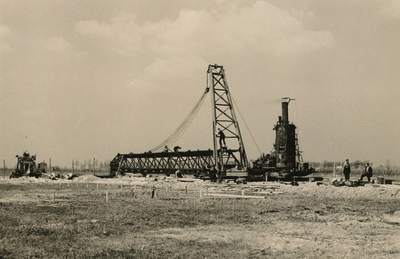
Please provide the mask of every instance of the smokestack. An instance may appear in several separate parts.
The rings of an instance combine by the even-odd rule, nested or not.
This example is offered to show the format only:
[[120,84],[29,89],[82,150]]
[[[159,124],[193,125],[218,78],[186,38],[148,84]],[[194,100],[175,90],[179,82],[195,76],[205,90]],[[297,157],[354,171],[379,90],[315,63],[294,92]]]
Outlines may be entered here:
[[283,122],[284,124],[288,124],[289,123],[288,112],[288,106],[289,102],[282,102],[282,116]]

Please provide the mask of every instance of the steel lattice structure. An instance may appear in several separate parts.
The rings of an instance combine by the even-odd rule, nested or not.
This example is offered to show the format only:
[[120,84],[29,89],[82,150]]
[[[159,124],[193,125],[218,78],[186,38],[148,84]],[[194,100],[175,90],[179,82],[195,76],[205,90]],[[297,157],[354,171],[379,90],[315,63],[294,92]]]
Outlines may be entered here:
[[162,173],[166,174],[170,174],[180,170],[187,172],[197,173],[206,172],[214,163],[212,153],[213,155],[213,150],[197,150],[199,151],[175,152],[162,152],[154,153],[150,152],[134,154],[135,153],[125,154],[119,154],[110,162],[111,172],[111,176],[122,175],[129,173],[138,173],[147,174],[151,173],[156,174]]
[[[211,92],[212,96],[213,126],[213,135],[214,145],[213,149],[181,152],[150,152],[140,153],[118,154],[110,163],[110,176],[123,175],[127,173],[140,173],[145,174],[149,173],[158,174],[156,173],[171,174],[178,170],[186,172],[199,173],[208,172],[214,167],[221,178],[226,169],[236,167],[239,169],[246,168],[248,163],[240,131],[238,122],[236,118],[231,97],[225,75],[223,67],[216,65],[209,65],[207,72],[208,76],[207,88],[204,94]],[[230,139],[228,147],[218,147],[218,138],[216,132],[218,128],[225,132],[226,138]],[[185,122],[180,125],[186,125]]]
[[[226,78],[223,66],[209,65],[208,70],[208,82],[209,86],[212,90],[213,131],[214,137],[214,160],[218,161],[217,171],[222,172],[226,169],[224,166],[229,164],[229,159],[236,154],[235,158],[238,169],[246,168],[248,164],[247,158],[238,122],[235,113],[231,96]],[[218,139],[217,134],[219,128],[224,132],[226,138],[235,140],[228,143],[228,147],[221,147],[218,150]],[[231,144],[239,146],[230,147]]]

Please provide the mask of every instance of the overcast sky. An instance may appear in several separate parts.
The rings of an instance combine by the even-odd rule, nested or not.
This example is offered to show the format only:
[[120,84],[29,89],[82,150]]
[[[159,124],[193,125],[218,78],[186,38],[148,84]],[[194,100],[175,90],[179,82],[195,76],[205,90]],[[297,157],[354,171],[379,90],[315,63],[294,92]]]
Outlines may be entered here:
[[[275,136],[272,129],[281,113],[280,99],[287,96],[297,100],[290,102],[289,120],[297,126],[301,149],[305,160],[319,162],[325,161],[366,160],[376,165],[389,163],[400,166],[400,89],[400,1],[392,0],[325,1],[317,0],[282,0],[236,1],[232,0],[116,1],[0,0],[0,96],[1,132],[0,159],[6,159],[6,166],[15,166],[15,155],[21,155],[24,150],[37,154],[39,161],[52,159],[52,165],[70,166],[73,159],[81,161],[95,158],[101,161],[110,160],[118,153],[142,153],[155,147],[173,132],[187,115],[206,88],[208,64],[223,64],[231,93],[238,109],[237,113],[249,159],[255,159],[260,155],[253,137],[262,153],[270,153]],[[210,94],[195,120],[177,144],[184,150],[192,150],[213,148]]]

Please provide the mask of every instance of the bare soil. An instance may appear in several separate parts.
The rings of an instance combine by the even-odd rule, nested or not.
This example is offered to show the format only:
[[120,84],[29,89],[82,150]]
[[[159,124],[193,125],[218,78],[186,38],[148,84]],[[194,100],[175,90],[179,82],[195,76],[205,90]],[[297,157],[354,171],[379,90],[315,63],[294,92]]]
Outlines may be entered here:
[[[400,186],[367,184],[359,187],[336,187],[327,183],[306,182],[295,186],[279,183],[252,183],[242,184],[226,183],[220,184],[191,179],[184,181],[167,177],[101,179],[87,174],[70,180],[56,180],[28,178],[10,179],[0,179],[0,258],[23,258],[27,257],[52,258],[357,258],[400,258]],[[245,196],[256,196],[264,198],[245,198]]]

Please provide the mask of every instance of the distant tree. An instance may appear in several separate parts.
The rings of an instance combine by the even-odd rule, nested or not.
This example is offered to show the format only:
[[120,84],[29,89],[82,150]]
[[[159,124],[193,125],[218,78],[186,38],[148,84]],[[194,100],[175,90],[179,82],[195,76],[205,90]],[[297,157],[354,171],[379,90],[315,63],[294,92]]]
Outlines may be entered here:
[[361,167],[362,169],[365,163],[359,160],[357,160],[351,163],[351,165],[352,165],[354,169],[359,169]]
[[93,168],[94,168],[98,169],[99,167],[99,160],[93,159]]
[[80,164],[79,160],[75,160],[74,163],[74,167],[75,169],[79,168]]
[[316,169],[319,168],[321,163],[319,162],[311,162],[309,163],[311,167]]
[[326,172],[326,171],[328,167],[328,162],[327,161],[323,161],[321,167],[322,171],[325,172]]
[[387,174],[389,175],[392,174],[392,168],[390,160],[386,160],[385,166],[384,175]]
[[106,166],[105,162],[100,162],[99,167],[100,170],[103,171],[105,170],[105,166]]
[[398,166],[393,166],[392,169],[392,174],[396,175],[400,175],[400,167]]
[[83,163],[81,163],[81,170],[85,170],[87,166],[87,162],[85,159]]

